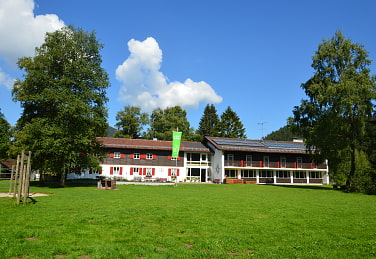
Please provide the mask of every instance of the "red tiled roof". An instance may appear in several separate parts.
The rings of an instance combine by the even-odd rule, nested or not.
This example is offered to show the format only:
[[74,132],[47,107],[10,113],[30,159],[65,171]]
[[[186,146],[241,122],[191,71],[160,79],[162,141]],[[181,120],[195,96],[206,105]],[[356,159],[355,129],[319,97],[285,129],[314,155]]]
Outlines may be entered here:
[[[172,150],[172,141],[153,140],[139,139],[114,138],[106,137],[98,137],[97,139],[104,147],[109,148],[116,148],[139,149],[162,150]],[[203,152],[209,152],[211,151],[200,142],[188,142],[182,141],[180,147],[180,151]]]

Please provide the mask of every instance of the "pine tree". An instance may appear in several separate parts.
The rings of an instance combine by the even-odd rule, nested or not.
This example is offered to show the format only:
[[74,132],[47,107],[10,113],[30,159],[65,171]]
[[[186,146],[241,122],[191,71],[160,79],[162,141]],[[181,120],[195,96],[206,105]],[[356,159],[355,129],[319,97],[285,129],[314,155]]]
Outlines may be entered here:
[[208,104],[205,108],[204,113],[200,120],[198,130],[197,128],[196,134],[200,135],[202,137],[201,138],[205,136],[211,136],[213,137],[218,136],[218,129],[219,119],[216,108],[213,104]]
[[246,138],[245,129],[237,114],[232,110],[230,106],[228,106],[228,107],[222,114],[220,118],[220,122],[218,126],[218,132],[220,137],[239,138]]

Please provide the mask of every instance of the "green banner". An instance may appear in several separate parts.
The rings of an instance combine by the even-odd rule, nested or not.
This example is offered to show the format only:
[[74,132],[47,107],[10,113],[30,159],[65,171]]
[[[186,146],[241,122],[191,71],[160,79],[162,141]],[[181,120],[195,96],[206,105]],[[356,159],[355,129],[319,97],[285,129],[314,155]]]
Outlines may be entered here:
[[172,145],[172,158],[178,158],[179,156],[180,143],[181,141],[182,132],[173,132]]

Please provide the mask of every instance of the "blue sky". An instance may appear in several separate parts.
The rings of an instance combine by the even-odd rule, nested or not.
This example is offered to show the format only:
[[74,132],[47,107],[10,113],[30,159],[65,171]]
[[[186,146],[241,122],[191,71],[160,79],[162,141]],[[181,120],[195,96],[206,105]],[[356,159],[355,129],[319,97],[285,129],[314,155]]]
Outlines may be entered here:
[[376,75],[376,22],[374,18],[376,1],[372,0],[349,1],[345,0],[292,1],[210,0],[141,0],[137,1],[119,0],[96,1],[78,0],[0,0],[0,107],[7,120],[14,126],[21,113],[20,105],[12,101],[11,88],[13,79],[23,77],[16,64],[17,57],[34,55],[33,49],[42,43],[45,32],[55,30],[65,25],[73,25],[88,31],[96,30],[98,40],[105,45],[102,51],[103,65],[110,77],[111,86],[108,90],[109,125],[114,126],[116,113],[126,105],[140,105],[144,111],[150,111],[154,108],[179,105],[186,109],[191,126],[196,129],[207,103],[215,103],[219,116],[229,105],[238,114],[246,129],[247,138],[258,139],[286,125],[286,119],[292,115],[292,110],[305,96],[300,85],[312,76],[312,57],[323,39],[331,38],[337,30],[341,30],[345,36],[355,43],[361,43],[369,53],[369,58],[374,61],[371,67],[371,73]]

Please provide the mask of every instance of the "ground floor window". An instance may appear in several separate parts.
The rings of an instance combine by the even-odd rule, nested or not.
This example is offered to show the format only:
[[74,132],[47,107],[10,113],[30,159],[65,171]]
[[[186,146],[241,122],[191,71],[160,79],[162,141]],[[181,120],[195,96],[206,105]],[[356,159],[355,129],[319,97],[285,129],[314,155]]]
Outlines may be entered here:
[[313,179],[318,179],[322,178],[321,173],[322,172],[309,172],[309,177]]
[[241,177],[244,178],[252,178],[256,177],[256,171],[254,170],[241,170]]
[[277,171],[277,178],[290,178],[290,172],[288,171]]
[[228,177],[232,178],[237,177],[237,171],[235,170],[225,170],[225,175]]
[[259,177],[262,178],[269,178],[273,177],[273,171],[266,170],[264,171],[263,169],[261,172],[260,170]]
[[294,172],[294,178],[301,179],[306,178],[306,172],[299,171],[295,171],[297,172]]

